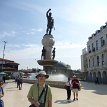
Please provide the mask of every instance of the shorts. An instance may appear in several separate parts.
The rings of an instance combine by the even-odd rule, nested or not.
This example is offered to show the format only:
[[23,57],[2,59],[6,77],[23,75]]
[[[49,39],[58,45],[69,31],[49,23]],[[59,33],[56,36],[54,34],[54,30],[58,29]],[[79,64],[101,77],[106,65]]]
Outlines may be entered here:
[[72,92],[78,93],[78,89],[72,89]]

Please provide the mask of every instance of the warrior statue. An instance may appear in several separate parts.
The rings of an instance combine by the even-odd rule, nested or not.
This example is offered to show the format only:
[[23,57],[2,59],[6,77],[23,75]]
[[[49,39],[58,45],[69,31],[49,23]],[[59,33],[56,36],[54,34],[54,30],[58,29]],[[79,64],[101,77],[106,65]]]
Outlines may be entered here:
[[51,32],[54,25],[54,20],[52,16],[52,13],[50,12],[51,10],[50,8],[46,13],[47,21],[47,25],[46,34],[52,35],[51,34]]
[[52,56],[53,56],[52,59],[56,58],[55,57],[55,49],[57,48],[54,48],[52,52],[53,53]]
[[46,56],[46,50],[43,46],[41,57],[41,60],[45,60]]

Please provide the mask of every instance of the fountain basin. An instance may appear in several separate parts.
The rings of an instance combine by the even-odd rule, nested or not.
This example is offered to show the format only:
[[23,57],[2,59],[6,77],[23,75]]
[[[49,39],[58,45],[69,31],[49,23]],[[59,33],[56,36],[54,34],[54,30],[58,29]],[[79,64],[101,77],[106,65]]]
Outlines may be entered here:
[[[46,83],[50,85],[52,87],[60,88],[64,88],[65,82],[59,81],[46,81]],[[23,79],[23,82],[26,83],[34,84],[34,83],[38,81],[36,80]]]
[[55,65],[58,61],[54,60],[39,60],[37,61],[39,65],[44,66],[51,66]]

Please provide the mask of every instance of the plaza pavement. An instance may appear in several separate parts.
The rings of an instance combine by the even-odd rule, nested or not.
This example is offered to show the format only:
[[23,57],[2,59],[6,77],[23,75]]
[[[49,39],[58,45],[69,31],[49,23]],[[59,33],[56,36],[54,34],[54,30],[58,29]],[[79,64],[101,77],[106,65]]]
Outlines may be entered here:
[[[83,86],[81,90],[80,92],[79,90],[79,100],[77,101],[72,101],[73,97],[73,95],[71,95],[71,101],[69,102],[66,101],[66,91],[65,89],[55,88],[51,87],[52,92],[53,96],[53,106],[51,107],[107,107],[107,85],[96,85],[93,83],[81,82],[82,86]],[[4,107],[29,107],[30,104],[27,99],[27,94],[29,90],[29,89],[32,84],[23,83],[23,87],[22,90],[18,90],[16,87],[16,83],[12,81],[9,82],[4,85],[4,90],[5,94],[3,98],[5,105]]]

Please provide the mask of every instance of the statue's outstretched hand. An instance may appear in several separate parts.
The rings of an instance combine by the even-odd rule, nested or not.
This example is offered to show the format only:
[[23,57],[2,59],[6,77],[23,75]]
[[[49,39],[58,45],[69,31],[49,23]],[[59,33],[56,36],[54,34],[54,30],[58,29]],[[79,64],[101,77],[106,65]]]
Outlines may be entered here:
[[51,9],[48,10],[51,11]]

